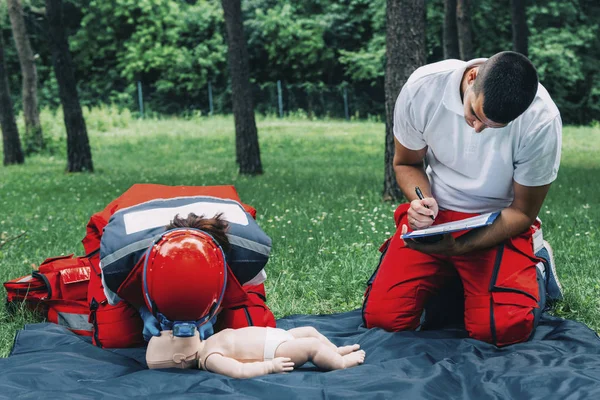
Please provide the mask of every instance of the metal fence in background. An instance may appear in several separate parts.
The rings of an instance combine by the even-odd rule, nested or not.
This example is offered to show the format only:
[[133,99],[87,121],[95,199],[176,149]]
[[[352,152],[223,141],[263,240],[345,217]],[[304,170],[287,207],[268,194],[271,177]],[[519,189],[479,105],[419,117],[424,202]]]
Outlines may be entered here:
[[[362,85],[344,83],[336,86],[310,83],[296,83],[292,84],[281,81],[258,84],[252,84],[253,99],[256,113],[281,117],[292,115],[296,116],[300,115],[311,118],[370,119],[383,120],[385,113],[383,88],[368,84]],[[209,81],[203,95],[193,99],[190,104],[184,107],[185,112],[196,112],[204,115],[227,114],[232,113],[232,96],[230,87],[217,86]],[[153,110],[158,112],[177,113],[176,99],[172,99],[171,103],[167,104],[164,96],[159,96],[150,88],[145,87],[141,82],[137,82],[137,108],[140,116],[144,116],[145,110]]]

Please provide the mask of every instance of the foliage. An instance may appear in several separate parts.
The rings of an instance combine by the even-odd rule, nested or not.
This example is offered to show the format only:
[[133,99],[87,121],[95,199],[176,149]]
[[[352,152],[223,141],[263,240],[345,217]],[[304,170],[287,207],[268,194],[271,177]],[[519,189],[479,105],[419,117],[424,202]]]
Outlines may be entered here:
[[530,50],[532,62],[538,66],[539,78],[549,90],[561,111],[563,120],[581,123],[589,122],[589,115],[600,116],[600,72],[599,68],[600,50],[600,4],[591,2],[552,2],[538,1],[531,7],[529,15],[531,30]]
[[[99,85],[116,83],[107,100],[118,103],[121,92],[135,93],[137,80],[153,85],[145,85],[156,106],[167,112],[181,111],[181,106],[192,107],[186,100],[197,100],[206,89],[207,81],[212,77],[219,76],[226,66],[226,46],[221,26],[223,21],[222,11],[218,2],[204,1],[192,4],[167,0],[121,0],[101,1],[91,0],[83,10],[84,16],[81,22],[81,28],[73,38],[72,45],[80,69],[87,69],[98,74]],[[102,75],[109,72],[109,79]],[[101,86],[92,90],[102,91]],[[178,109],[170,109],[174,104]]]
[[327,65],[335,62],[334,51],[325,44],[324,37],[324,32],[327,27],[323,19],[299,15],[297,8],[294,3],[282,2],[266,9],[258,7],[247,12],[246,27],[248,39],[248,47],[257,50],[252,52],[252,66],[270,66],[263,71],[268,74],[262,78],[272,80],[283,79],[289,82],[318,81],[323,77]]
[[[365,286],[379,259],[378,247],[394,230],[393,212],[396,205],[381,202],[383,148],[381,144],[382,122],[309,121],[302,113],[288,119],[259,118],[257,122],[261,138],[261,157],[267,173],[253,178],[238,176],[235,160],[233,122],[231,117],[191,117],[187,120],[172,119],[133,120],[108,108],[90,111],[88,118],[103,119],[104,123],[95,122],[90,128],[90,139],[94,153],[96,172],[92,174],[64,174],[64,157],[48,155],[32,156],[26,165],[0,169],[0,243],[25,231],[25,235],[0,247],[0,282],[24,275],[48,256],[84,252],[80,244],[88,218],[135,182],[148,182],[175,185],[202,185],[235,184],[243,200],[257,208],[259,224],[273,240],[273,252],[267,268],[269,277],[267,283],[268,302],[278,318],[295,313],[326,313],[346,311],[360,307]],[[600,198],[596,181],[600,172],[598,128],[567,128],[564,135],[562,166],[541,212],[545,237],[553,246],[559,275],[566,291],[566,300],[559,305],[558,315],[579,320],[600,332],[600,262],[597,255],[600,251]],[[4,314],[4,302],[0,302],[0,354],[7,355],[15,330],[34,319],[19,313],[15,319]],[[61,125],[61,114],[53,116],[44,111],[43,117],[55,126]],[[102,132],[93,127],[112,127]]]
[[[137,111],[137,82],[141,81],[146,111],[181,115],[208,111],[208,82],[212,83],[214,112],[229,113],[231,100],[226,61],[226,39],[222,10],[219,1],[201,0],[174,1],[170,0],[71,0],[65,3],[65,20],[71,34],[70,43],[77,70],[77,77],[81,100],[84,105],[113,104]],[[264,88],[278,80],[292,88],[326,88],[331,91],[343,84],[353,89],[353,99],[361,115],[383,114],[383,76],[385,69],[385,0],[243,0],[243,8],[251,71],[258,109],[271,112],[275,103],[272,92],[262,93]],[[541,80],[561,109],[565,123],[587,123],[600,119],[600,45],[599,40],[600,6],[597,0],[530,0],[527,9],[530,56],[539,70]],[[512,48],[510,0],[471,0],[474,51],[479,58]],[[24,14],[34,50],[39,54],[38,65],[40,104],[57,108],[59,101],[46,35],[46,20],[39,10],[44,4],[43,0],[24,0]],[[442,36],[444,9],[442,0],[427,1],[427,62],[435,62],[443,59]],[[1,31],[5,38],[7,67],[16,108],[20,108],[20,78],[18,61],[11,38],[10,25],[3,22]],[[320,102],[317,91],[311,100],[304,103],[326,108],[318,112],[304,108],[308,113],[318,115],[340,115],[332,101]]]
[[344,68],[345,75],[353,81],[366,81],[382,84],[385,70],[385,36],[386,14],[385,0],[379,0],[369,1],[359,0],[349,2],[348,6],[332,2],[331,19],[332,32],[331,36],[337,39],[332,40],[333,44],[340,48],[340,54],[339,61]]

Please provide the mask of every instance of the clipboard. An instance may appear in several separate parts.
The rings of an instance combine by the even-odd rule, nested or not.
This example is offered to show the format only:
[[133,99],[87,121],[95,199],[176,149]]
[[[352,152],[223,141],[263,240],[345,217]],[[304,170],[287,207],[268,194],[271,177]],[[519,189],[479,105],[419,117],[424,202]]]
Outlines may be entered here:
[[472,229],[490,225],[492,224],[500,213],[500,211],[487,213],[481,215],[456,221],[432,226],[428,228],[414,231],[405,234],[400,237],[403,239],[416,239],[431,236],[438,235]]

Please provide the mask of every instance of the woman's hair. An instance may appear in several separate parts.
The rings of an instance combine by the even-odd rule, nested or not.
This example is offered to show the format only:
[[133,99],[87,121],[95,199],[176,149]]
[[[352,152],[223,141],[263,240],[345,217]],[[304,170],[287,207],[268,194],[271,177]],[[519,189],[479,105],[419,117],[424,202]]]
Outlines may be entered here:
[[222,213],[217,214],[212,218],[205,218],[204,215],[198,216],[192,212],[186,218],[181,218],[178,213],[173,219],[170,224],[166,226],[166,230],[181,228],[194,228],[205,232],[211,235],[221,247],[226,254],[229,251],[231,246],[226,235],[228,228],[228,222],[222,218]]

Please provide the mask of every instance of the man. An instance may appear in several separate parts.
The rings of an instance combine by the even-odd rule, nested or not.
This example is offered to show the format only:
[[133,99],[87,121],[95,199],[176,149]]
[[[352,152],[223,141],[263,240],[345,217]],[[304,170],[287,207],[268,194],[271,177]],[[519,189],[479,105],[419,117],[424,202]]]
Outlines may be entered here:
[[[478,59],[468,62],[448,60],[422,67],[413,73],[402,89],[395,106],[394,117],[395,152],[393,164],[399,186],[410,203],[399,206],[395,213],[397,232],[382,247],[382,261],[368,284],[363,307],[365,325],[395,331],[419,328],[424,305],[458,274],[464,288],[464,324],[471,337],[501,346],[527,340],[533,332],[544,301],[545,290],[536,266],[541,260],[535,256],[533,246],[539,242],[537,216],[551,184],[556,178],[560,159],[561,123],[559,111],[538,79],[536,69],[527,58],[515,52],[501,52],[488,59]],[[405,232],[499,210],[500,214],[492,225],[460,234],[447,234],[437,243],[404,242],[399,236]],[[421,187],[425,199],[419,200],[414,187]]]

